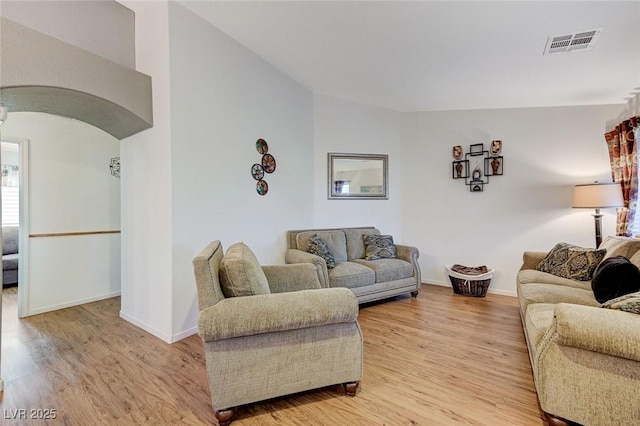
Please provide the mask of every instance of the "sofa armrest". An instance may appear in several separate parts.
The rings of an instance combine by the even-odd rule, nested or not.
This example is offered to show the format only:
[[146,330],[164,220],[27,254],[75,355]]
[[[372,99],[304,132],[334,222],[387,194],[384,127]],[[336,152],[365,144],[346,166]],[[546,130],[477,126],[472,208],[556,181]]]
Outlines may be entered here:
[[523,254],[523,263],[520,270],[535,269],[538,264],[545,258],[548,252],[536,251],[525,251]]
[[328,272],[326,262],[322,257],[297,249],[287,249],[285,256],[285,261],[287,264],[310,263],[314,265],[322,288],[328,288],[329,286]]
[[266,265],[262,267],[270,287],[271,293],[277,293],[313,289],[318,289],[322,288],[320,283],[315,265],[308,263],[296,263],[298,264],[276,265]]
[[555,334],[554,339],[557,344],[578,348],[636,361],[640,361],[640,315],[627,312],[603,308],[563,303],[556,304],[554,318],[550,331]]
[[418,261],[419,255],[419,251],[416,247],[398,244],[395,244],[397,251],[397,257],[410,263],[414,266],[414,272],[417,279],[417,284],[419,288],[421,281],[421,272]]
[[201,311],[198,322],[199,333],[204,342],[275,332],[299,329],[330,324],[356,322],[358,314],[358,305],[356,297],[348,288],[332,288],[330,289],[308,290],[292,292],[227,298]]

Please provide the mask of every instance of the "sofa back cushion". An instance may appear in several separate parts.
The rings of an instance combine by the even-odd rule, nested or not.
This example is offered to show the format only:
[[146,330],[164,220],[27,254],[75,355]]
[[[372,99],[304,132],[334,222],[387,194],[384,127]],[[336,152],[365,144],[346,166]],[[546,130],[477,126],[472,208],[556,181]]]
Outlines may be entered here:
[[640,238],[627,237],[621,236],[607,236],[602,242],[599,247],[599,249],[606,249],[605,259],[608,258],[618,256],[623,256],[629,259],[640,250]]
[[359,259],[365,259],[365,252],[364,235],[380,235],[380,230],[373,228],[345,228],[347,251],[347,256],[348,260]]
[[220,271],[220,280],[223,293],[225,297],[235,297],[265,294],[270,294],[270,288],[266,276],[259,263],[254,253],[243,243],[236,243],[229,247],[222,260]]
[[335,262],[339,263],[347,261],[346,237],[344,230],[340,230],[314,231],[306,231],[299,233],[296,237],[297,249],[304,251],[307,251],[309,240],[315,235],[321,238],[327,245],[334,258]]
[[601,303],[631,293],[636,292],[640,290],[640,269],[624,256],[613,256],[602,261],[594,273],[591,285],[596,300]]
[[18,226],[3,226],[2,229],[2,233],[3,255],[12,254],[18,253]]

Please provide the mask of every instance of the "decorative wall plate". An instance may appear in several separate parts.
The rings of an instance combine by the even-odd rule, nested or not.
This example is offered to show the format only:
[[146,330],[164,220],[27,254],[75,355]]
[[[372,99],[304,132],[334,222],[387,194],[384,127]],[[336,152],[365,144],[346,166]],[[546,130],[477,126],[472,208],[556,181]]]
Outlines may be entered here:
[[268,186],[267,182],[263,180],[259,180],[256,184],[256,190],[259,195],[263,196],[267,194],[268,190]]
[[256,148],[259,154],[266,154],[268,151],[268,145],[266,141],[263,139],[261,138],[256,141]]
[[276,167],[276,162],[274,157],[270,154],[264,154],[262,158],[262,168],[263,166],[265,172],[268,173],[272,173],[275,171]]
[[264,176],[264,169],[262,165],[256,163],[256,164],[253,165],[251,169],[251,173],[254,179],[259,180],[261,180]]

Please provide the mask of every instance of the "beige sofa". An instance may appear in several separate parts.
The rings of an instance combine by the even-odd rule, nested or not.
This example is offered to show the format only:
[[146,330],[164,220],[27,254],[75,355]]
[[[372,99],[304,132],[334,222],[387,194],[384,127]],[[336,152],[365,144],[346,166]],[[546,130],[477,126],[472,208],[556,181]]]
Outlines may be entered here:
[[[418,263],[419,252],[417,248],[405,245],[395,244],[397,251],[397,259],[365,260],[365,245],[362,236],[370,234],[380,235],[380,231],[374,227],[291,230],[287,232],[287,241],[288,247],[285,258],[287,264],[310,263],[315,265],[322,287],[345,287],[350,289],[361,303],[382,299],[410,292],[413,297],[417,296],[421,282],[421,275]],[[306,252],[308,241],[315,233],[326,241],[334,255],[336,263],[335,269],[328,269],[324,259],[316,255]]]
[[[214,241],[193,259],[193,264],[200,310],[198,328],[204,347],[205,361],[215,415],[221,426],[230,424],[236,406],[335,384],[343,384],[348,396],[355,396],[363,371],[363,342],[361,330],[357,321],[358,305],[353,293],[345,289],[321,289],[315,267],[309,264],[260,266],[254,256],[246,246],[235,244],[224,254],[220,241]],[[264,281],[265,293],[251,295],[239,295],[240,287],[237,280]],[[224,297],[230,291],[236,292],[236,297]],[[234,282],[231,288],[225,284],[230,278]]]
[[[601,307],[594,297],[589,281],[580,281],[563,278],[536,270],[538,263],[546,256],[547,252],[524,252],[523,264],[517,276],[517,289],[523,325],[539,401],[547,421],[552,425],[566,424],[562,419],[585,425],[638,425],[640,421],[640,315]],[[624,255],[640,268],[640,239],[620,237],[608,237],[599,248],[607,248],[606,257]]]

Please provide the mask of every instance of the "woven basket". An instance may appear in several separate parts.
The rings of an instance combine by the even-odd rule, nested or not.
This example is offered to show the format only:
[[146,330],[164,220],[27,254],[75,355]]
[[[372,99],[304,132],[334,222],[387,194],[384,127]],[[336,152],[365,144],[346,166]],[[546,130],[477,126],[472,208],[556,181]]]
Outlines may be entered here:
[[454,293],[457,294],[474,297],[485,297],[493,276],[494,269],[491,269],[485,273],[477,275],[472,275],[462,274],[452,270],[446,265],[445,265]]

